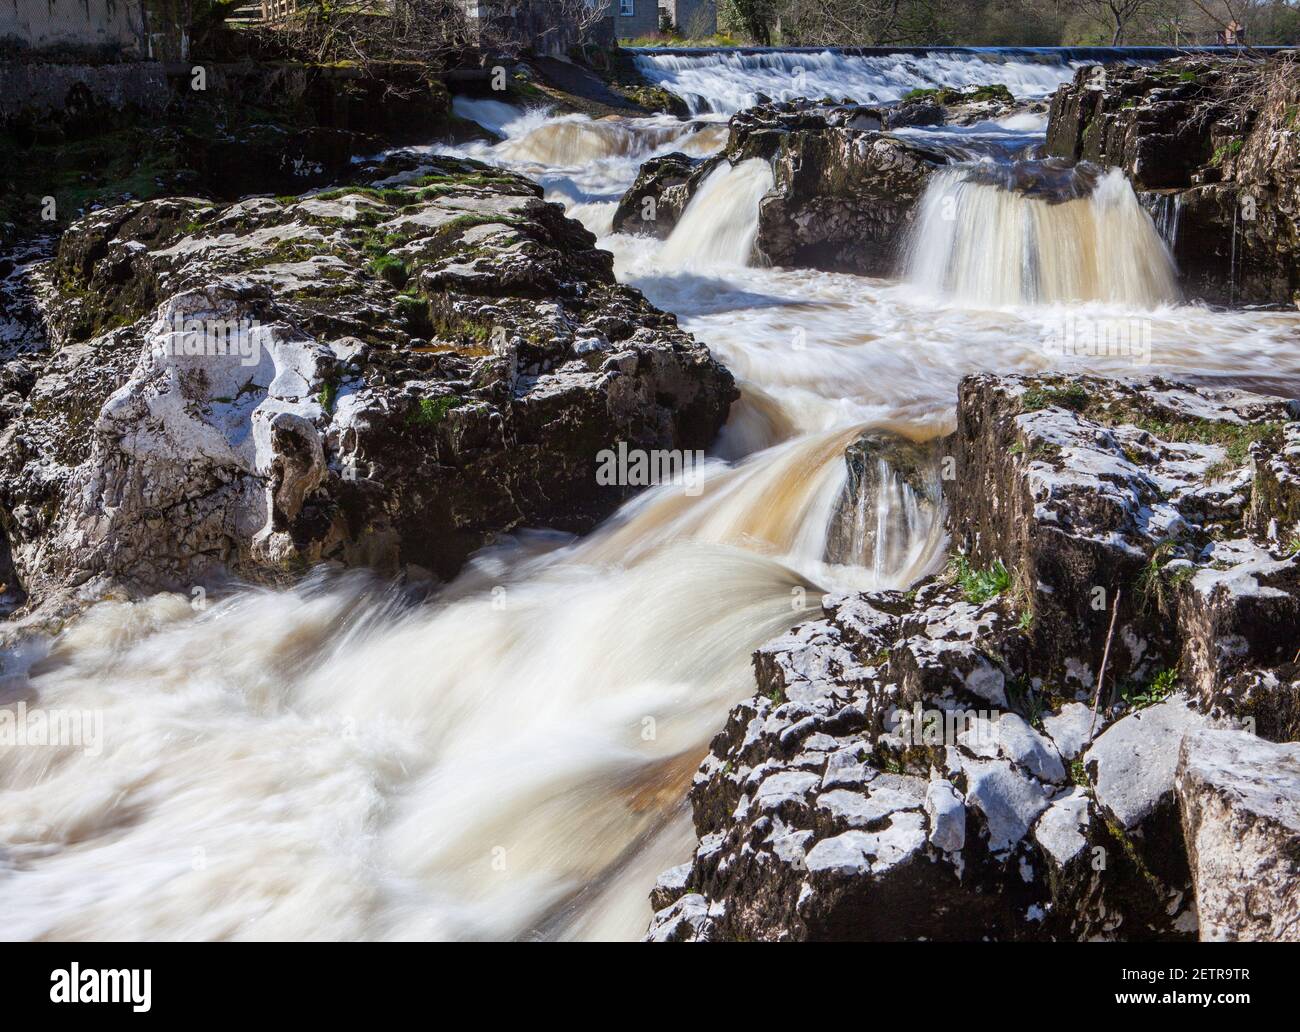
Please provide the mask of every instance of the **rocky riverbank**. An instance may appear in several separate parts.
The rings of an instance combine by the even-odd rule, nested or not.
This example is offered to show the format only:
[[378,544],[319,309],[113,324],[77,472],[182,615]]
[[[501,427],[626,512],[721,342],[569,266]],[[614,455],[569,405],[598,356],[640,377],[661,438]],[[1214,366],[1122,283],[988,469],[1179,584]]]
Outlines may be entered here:
[[36,602],[121,588],[134,593],[187,588],[225,576],[276,581],[324,560],[414,577],[450,578],[471,551],[516,526],[545,526],[581,533],[614,510],[632,489],[597,485],[597,453],[621,440],[636,449],[700,449],[712,442],[737,391],[729,374],[669,316],[614,280],[611,257],[530,182],[477,163],[400,154],[357,172],[357,185],[302,197],[256,198],[229,205],[179,198],[128,204],[87,215],[62,237],[56,258],[39,273],[51,352],[13,360],[3,368],[7,393],[0,447],[0,508],[11,605],[24,595]]
[[338,182],[351,171],[352,159],[398,145],[439,139],[473,139],[489,135],[480,126],[457,117],[451,109],[451,94],[441,79],[409,65],[359,67],[314,65],[290,61],[240,63],[204,61],[180,70],[153,61],[104,66],[0,61],[0,243],[62,230],[92,206],[181,194],[231,201],[252,193],[293,193]]
[[1300,304],[1300,128],[1295,117],[1300,98],[1300,64],[1285,56],[1235,62],[1185,58],[1145,67],[1122,66],[1081,68],[1073,84],[1063,86],[1053,97],[1047,140],[1048,152],[1059,157],[1121,167],[1157,218],[1179,267],[1187,296],[1224,304]]
[[[692,861],[663,875],[653,894],[652,939],[1172,939],[1297,937],[1293,901],[1300,816],[1294,789],[1269,791],[1295,764],[1295,745],[1274,745],[1300,735],[1300,550],[1292,491],[1300,473],[1295,406],[1279,399],[1155,380],[1131,383],[977,376],[962,383],[957,431],[924,455],[874,435],[865,445],[897,461],[930,462],[944,486],[956,556],[948,571],[907,590],[825,597],[818,614],[755,654],[756,693],[733,710],[696,776],[690,795],[700,844]],[[1238,856],[1225,843],[1248,826],[1252,852]]]

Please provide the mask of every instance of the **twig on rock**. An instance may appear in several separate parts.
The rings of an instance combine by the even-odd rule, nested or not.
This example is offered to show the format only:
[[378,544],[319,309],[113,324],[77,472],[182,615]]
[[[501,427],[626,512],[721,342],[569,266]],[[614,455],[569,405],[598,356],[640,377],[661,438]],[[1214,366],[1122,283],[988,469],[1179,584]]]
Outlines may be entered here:
[[1091,721],[1087,741],[1092,742],[1096,722],[1101,691],[1117,617],[1119,604],[1122,594],[1122,589],[1116,589],[1112,610],[1112,614],[1097,680],[1092,709]]

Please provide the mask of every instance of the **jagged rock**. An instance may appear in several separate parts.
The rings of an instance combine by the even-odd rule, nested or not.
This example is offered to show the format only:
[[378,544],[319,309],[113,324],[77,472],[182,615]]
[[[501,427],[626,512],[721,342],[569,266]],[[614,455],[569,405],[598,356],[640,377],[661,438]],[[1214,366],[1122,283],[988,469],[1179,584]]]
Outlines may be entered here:
[[1190,296],[1217,303],[1300,303],[1300,139],[1292,121],[1300,93],[1300,76],[1285,58],[1233,63],[1197,58],[1181,58],[1151,66],[1084,67],[1052,99],[1047,141],[1049,154],[1123,168],[1157,214]]
[[1190,731],[1207,726],[1207,718],[1189,707],[1184,695],[1175,696],[1118,721],[1097,738],[1084,756],[1084,763],[1092,774],[1095,798],[1111,818],[1127,832],[1142,828],[1162,809],[1171,809],[1175,772],[1181,738]]
[[[664,232],[664,212],[674,219],[708,174],[723,160],[736,164],[758,157],[771,163],[775,185],[760,203],[756,256],[773,264],[877,275],[893,271],[902,237],[931,173],[950,161],[944,151],[881,130],[887,113],[876,107],[794,101],[762,104],[733,115],[723,156],[700,163],[687,175],[687,166],[677,157],[647,168],[620,202],[621,224],[633,231]],[[654,227],[640,226],[635,213],[646,197],[656,198],[657,213]]]
[[1040,783],[1033,778],[1021,773],[1007,760],[972,760],[961,763],[967,786],[967,801],[983,814],[988,828],[987,846],[994,855],[1003,855],[1023,841],[1037,815],[1048,806],[1048,798]]
[[1201,940],[1205,941],[1300,941],[1300,744],[1274,745],[1241,731],[1203,730],[1188,734],[1182,741],[1176,781],[1188,856],[1195,885]]
[[1239,673],[1226,681],[1211,699],[1202,701],[1215,716],[1230,716],[1261,737],[1274,742],[1286,742],[1300,739],[1300,664],[1294,655],[1289,661],[1272,670],[1250,670]]
[[1082,759],[1093,785],[1093,796],[1119,849],[1106,862],[1135,866],[1148,891],[1127,897],[1127,922],[1156,930],[1188,934],[1196,928],[1192,879],[1183,845],[1174,781],[1183,737],[1214,724],[1209,717],[1190,708],[1185,697],[1180,694],[1121,718],[1095,740]]
[[1089,795],[1082,787],[1074,787],[1070,791],[1054,800],[1034,826],[1034,838],[1058,870],[1063,870],[1077,858],[1088,844],[1087,828],[1089,823]]
[[710,941],[713,937],[713,923],[708,912],[708,904],[704,897],[698,894],[688,894],[680,898],[664,910],[656,913],[649,937],[652,942]]
[[1300,423],[1291,423],[1282,428],[1282,437],[1276,449],[1270,452],[1262,450],[1253,456],[1254,478],[1252,482],[1249,527],[1253,534],[1278,544],[1291,546],[1300,540]]
[[[775,177],[774,188],[761,202],[756,250],[773,264],[881,276],[896,271],[901,243],[931,174],[949,160],[942,152],[914,140],[848,124],[809,122],[805,114],[792,119],[759,117],[753,110],[732,119],[732,148],[748,155],[753,146],[745,137],[779,133],[771,158]],[[737,124],[746,115],[751,122]]]
[[1148,381],[1023,379],[982,376],[967,379],[959,396],[956,480],[948,499],[959,544],[980,568],[1000,561],[1016,573],[1017,589],[1032,605],[1035,626],[1047,629],[1035,646],[1043,667],[1034,672],[1055,682],[1089,687],[1094,683],[1117,594],[1119,607],[1109,665],[1116,679],[1146,683],[1161,670],[1175,666],[1180,650],[1169,630],[1182,584],[1210,559],[1202,554],[1212,541],[1245,531],[1249,477],[1247,444],[1253,441],[1270,452],[1281,446],[1283,426],[1294,419],[1292,403],[1232,389],[1182,387],[1157,378]]
[[[1053,744],[1017,713],[971,713],[946,686],[913,698],[902,692],[894,658],[912,638],[1003,628],[969,646],[995,665],[994,655],[1014,654],[1012,621],[999,622],[1000,602],[974,608],[949,586],[930,582],[910,600],[894,592],[825,599],[825,618],[801,625],[755,654],[761,693],[734,709],[695,780],[691,795],[701,844],[687,872],[674,868],[654,891],[659,912],[651,937],[683,934],[681,897],[696,893],[695,912],[707,914],[712,938],[1027,938],[1137,934],[1174,938],[1185,935],[1182,911],[1147,881],[1147,871],[1115,842],[1084,789],[1066,784],[1066,770]],[[880,646],[892,636],[900,639],[891,651]],[[919,905],[924,894],[945,904]],[[931,740],[931,720],[945,730]]]
[[614,509],[631,490],[597,483],[598,452],[622,439],[632,448],[704,448],[722,425],[736,389],[729,375],[669,317],[614,280],[610,255],[527,180],[457,159],[401,157],[384,165],[382,190],[358,186],[298,199],[253,198],[227,207],[183,198],[126,205],[89,215],[66,234],[46,275],[52,292],[46,317],[56,349],[0,440],[0,515],[18,581],[34,598],[79,585],[121,584],[129,590],[183,589],[226,574],[273,580],[320,561],[426,570],[447,578],[493,535],[523,525],[585,531]]
[[[880,577],[900,571],[912,542],[907,521],[910,513],[924,512],[935,534],[941,533],[944,515],[940,464],[946,450],[945,437],[917,443],[891,431],[871,430],[858,437],[845,451],[847,480],[828,529],[825,559],[831,563],[853,563],[875,570]],[[886,518],[881,519],[881,506],[885,507]]]
[[[957,459],[957,479],[947,499],[950,529],[968,554],[948,574],[924,578],[910,589],[824,596],[821,613],[759,649],[754,658],[758,693],[734,708],[695,777],[691,794],[699,846],[687,870],[675,869],[656,890],[653,934],[698,937],[684,922],[685,911],[704,916],[712,939],[1189,939],[1198,926],[1174,787],[1179,744],[1186,734],[1241,717],[1219,697],[1250,681],[1254,707],[1280,728],[1295,716],[1297,670],[1275,645],[1294,636],[1289,613],[1300,594],[1277,540],[1247,539],[1252,467],[1283,449],[1295,409],[1277,398],[1152,380],[1127,382],[974,376],[960,386],[957,434],[943,444]],[[1204,699],[1189,660],[1177,694],[1178,660],[1202,640],[1247,642],[1213,699]],[[1124,594],[1096,716],[1091,704],[1111,614],[1091,608],[1096,585]],[[1247,609],[1262,626],[1237,634],[1232,600],[1251,596],[1225,590],[1251,580],[1280,594]],[[1212,614],[1202,619],[1184,593],[1201,589]]]
[[1212,566],[1198,570],[1181,586],[1177,609],[1183,645],[1182,668],[1188,681],[1207,704],[1231,710],[1234,694],[1225,690],[1235,675],[1251,669],[1294,663],[1300,646],[1300,556],[1292,555],[1279,559],[1247,542],[1238,551],[1218,547],[1210,554]]
[[678,153],[672,153],[645,162],[639,169],[636,180],[620,200],[613,217],[614,232],[666,238],[676,225],[687,205],[699,180],[694,174],[707,166],[710,170],[715,163]]
[[964,799],[949,780],[937,777],[932,779],[927,787],[925,802],[925,812],[930,826],[929,843],[944,852],[960,852],[965,844],[966,814]]
[[1083,751],[1090,740],[1090,736],[1105,724],[1105,716],[1100,714],[1095,721],[1091,710],[1082,703],[1073,702],[1065,704],[1058,713],[1046,715],[1043,719],[1044,729],[1063,759],[1070,762]]
[[1052,98],[1046,144],[1049,154],[1073,160],[1087,160],[1104,167],[1120,166],[1139,189],[1190,185],[1192,172],[1212,157],[1208,129],[1224,110],[1211,104],[1212,91],[1202,77],[1219,75],[1212,62],[1174,62],[1148,67],[1088,66],[1078,69],[1073,82],[1058,89]]
[[913,126],[935,126],[942,125],[946,122],[944,106],[927,97],[903,101],[888,110],[886,120],[888,128],[892,129]]
[[[0,361],[8,362],[21,355],[31,356],[44,350],[46,344],[45,331],[40,315],[39,303],[32,291],[29,273],[33,265],[46,259],[53,250],[54,241],[43,238],[18,245],[0,256]],[[0,389],[9,394],[18,384],[13,374],[7,374]]]

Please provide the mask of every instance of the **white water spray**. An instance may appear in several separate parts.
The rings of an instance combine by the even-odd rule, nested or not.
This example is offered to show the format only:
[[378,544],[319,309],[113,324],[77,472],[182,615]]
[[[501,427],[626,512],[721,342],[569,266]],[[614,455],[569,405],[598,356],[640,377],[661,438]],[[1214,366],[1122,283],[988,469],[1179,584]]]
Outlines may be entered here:
[[907,278],[914,284],[969,304],[998,305],[1099,301],[1146,308],[1176,301],[1178,296],[1172,261],[1150,218],[1119,169],[1105,172],[1089,195],[1055,202],[969,178],[969,169],[951,169],[936,174],[928,186],[908,249]]
[[776,100],[829,97],[866,103],[897,101],[913,89],[941,86],[961,87],[1003,83],[1019,98],[1043,97],[1073,77],[1075,69],[1085,62],[1057,54],[1022,52],[941,51],[863,55],[833,51],[755,51],[723,50],[695,53],[657,53],[645,50],[635,53],[637,67],[647,79],[674,92],[688,103],[693,113],[709,111],[730,114],[753,105],[760,93]]
[[725,162],[709,174],[687,206],[663,249],[662,258],[669,268],[704,268],[718,266],[741,266],[749,264],[758,230],[759,205],[762,197],[773,188],[772,168],[765,160],[754,158],[733,166]]

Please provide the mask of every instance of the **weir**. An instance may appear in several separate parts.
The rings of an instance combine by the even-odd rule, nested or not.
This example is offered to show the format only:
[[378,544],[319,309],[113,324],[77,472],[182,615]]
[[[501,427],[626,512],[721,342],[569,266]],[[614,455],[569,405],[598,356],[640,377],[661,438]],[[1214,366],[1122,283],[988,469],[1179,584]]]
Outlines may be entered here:
[[636,66],[645,78],[685,98],[693,113],[713,112],[730,114],[754,104],[761,94],[776,100],[829,97],[867,103],[898,101],[911,90],[940,86],[962,87],[1003,83],[1018,97],[1044,97],[1091,59],[1082,53],[928,48],[912,50],[800,49],[670,50],[655,48],[635,51]]

